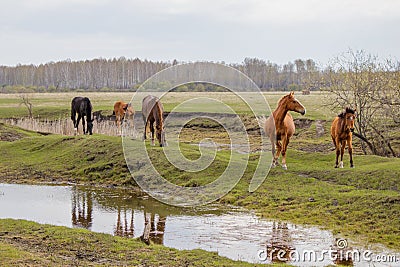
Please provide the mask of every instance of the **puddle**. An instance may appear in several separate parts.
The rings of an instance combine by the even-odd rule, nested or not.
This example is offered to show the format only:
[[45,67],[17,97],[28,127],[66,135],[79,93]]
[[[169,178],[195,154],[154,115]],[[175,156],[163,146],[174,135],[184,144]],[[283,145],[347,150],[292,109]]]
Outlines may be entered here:
[[[218,252],[221,256],[254,263],[286,262],[298,266],[324,266],[347,262],[335,260],[334,255],[323,255],[324,251],[336,250],[340,253],[355,252],[371,252],[371,259],[378,255],[387,257],[396,256],[400,260],[400,255],[381,247],[368,250],[350,241],[348,247],[344,250],[338,250],[337,241],[331,232],[317,228],[261,219],[252,213],[236,209],[224,210],[214,206],[203,207],[198,209],[188,209],[178,208],[162,204],[146,196],[138,197],[133,193],[127,190],[122,190],[73,186],[60,186],[0,184],[0,218],[7,218],[24,219],[49,224],[84,228],[94,231],[132,238],[140,237],[143,233],[146,224],[151,224],[150,241],[177,249],[201,249]],[[390,262],[368,262],[363,255],[358,259],[356,254],[352,254],[352,260],[347,263],[353,266],[400,266],[400,262],[393,262],[392,258]],[[340,258],[339,254],[335,257]]]

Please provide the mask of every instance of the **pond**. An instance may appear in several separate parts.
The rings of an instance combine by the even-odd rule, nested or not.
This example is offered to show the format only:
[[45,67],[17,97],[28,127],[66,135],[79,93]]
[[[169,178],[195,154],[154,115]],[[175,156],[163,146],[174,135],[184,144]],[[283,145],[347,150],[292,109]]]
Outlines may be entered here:
[[[0,184],[0,218],[7,218],[24,219],[42,223],[71,227],[85,228],[94,231],[131,238],[142,237],[145,225],[150,224],[151,229],[150,240],[155,243],[178,249],[199,249],[218,252],[219,255],[233,259],[256,263],[266,263],[284,261],[297,266],[326,266],[331,264],[344,263],[356,266],[400,266],[400,262],[376,263],[372,265],[363,256],[359,258],[354,253],[348,262],[346,257],[338,257],[343,251],[337,249],[337,240],[331,232],[314,227],[296,225],[284,222],[261,219],[249,211],[245,211],[232,207],[228,209],[212,205],[195,209],[191,208],[181,208],[165,205],[146,196],[139,196],[129,190],[75,186]],[[377,247],[371,250],[372,255],[396,255],[383,247]],[[353,252],[357,251],[361,253],[366,249],[347,239]],[[333,256],[323,253],[330,250],[337,253]]]

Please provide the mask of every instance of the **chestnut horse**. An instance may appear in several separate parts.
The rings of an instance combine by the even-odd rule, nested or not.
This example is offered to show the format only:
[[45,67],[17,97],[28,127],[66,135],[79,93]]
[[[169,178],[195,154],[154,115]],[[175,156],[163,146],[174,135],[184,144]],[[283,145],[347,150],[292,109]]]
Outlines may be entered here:
[[[71,120],[73,121],[74,127],[74,134],[75,136],[78,132],[78,126],[81,119],[82,119],[83,133],[92,135],[93,124],[92,113],[92,105],[88,97],[75,97],[72,99],[71,106]],[[87,129],[85,129],[85,121],[84,117],[86,116],[87,120]],[[76,114],[78,114],[78,118],[76,120]]]
[[272,168],[279,164],[278,159],[282,152],[282,168],[286,170],[287,169],[286,160],[286,153],[289,142],[290,137],[295,133],[295,125],[292,117],[288,111],[293,111],[303,115],[307,112],[305,108],[294,96],[294,92],[290,92],[289,94],[284,96],[279,100],[277,108],[274,110],[272,115],[267,118],[265,122],[264,127],[265,132],[270,139],[272,146],[272,153],[273,157]]
[[[347,142],[350,158],[350,167],[352,168],[354,167],[352,153],[353,153],[352,140],[352,134],[354,131],[354,126],[356,115],[356,110],[348,107],[334,119],[332,123],[331,130],[331,135],[336,151],[336,157],[335,168],[343,168],[343,156],[345,148]],[[338,161],[339,156],[339,152],[341,157],[340,160],[340,165]]]
[[122,101],[117,101],[114,105],[113,115],[115,115],[116,124],[121,135],[121,123],[122,123],[124,119],[130,122],[133,122],[133,119],[135,111],[134,110],[130,103],[126,103]]
[[154,121],[156,124],[156,136],[161,147],[166,146],[165,135],[164,123],[163,114],[163,106],[158,98],[154,96],[148,95],[142,101],[142,114],[144,122],[145,129],[144,130],[144,134],[143,138],[146,139],[147,128],[149,128],[151,132],[151,144],[154,145]]

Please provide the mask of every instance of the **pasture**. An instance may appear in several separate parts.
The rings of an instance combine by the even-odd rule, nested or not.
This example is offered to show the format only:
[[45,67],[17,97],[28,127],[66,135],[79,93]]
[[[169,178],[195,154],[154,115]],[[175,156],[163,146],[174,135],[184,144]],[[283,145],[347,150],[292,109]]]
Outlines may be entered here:
[[[295,94],[296,98],[308,109],[305,116],[291,112],[296,122],[296,132],[290,141],[287,158],[288,170],[283,170],[279,167],[272,169],[263,184],[253,193],[248,193],[248,186],[259,159],[259,154],[257,134],[249,133],[252,146],[247,167],[243,177],[232,191],[217,201],[222,205],[235,205],[253,210],[262,217],[304,224],[316,225],[322,228],[332,230],[335,235],[342,237],[349,237],[367,246],[376,242],[397,250],[400,246],[400,159],[361,155],[359,139],[354,140],[354,157],[355,169],[349,169],[347,150],[344,156],[345,169],[334,169],[335,153],[329,131],[331,121],[341,111],[331,109],[328,105],[329,95],[312,92],[310,95]],[[68,182],[98,186],[102,185],[126,187],[139,190],[128,171],[122,150],[121,137],[98,134],[94,131],[93,136],[78,136],[46,135],[26,130],[0,123],[0,128],[2,159],[0,163],[0,181],[13,183]],[[194,187],[211,182],[223,172],[229,160],[230,149],[221,149],[210,167],[199,173],[186,173],[168,164],[163,152],[163,148],[147,146],[150,158],[156,167],[172,182],[179,185]],[[215,122],[204,120],[193,120],[180,133],[180,146],[183,153],[187,158],[195,159],[200,156],[199,147],[192,145],[205,138],[214,138],[221,146],[229,142],[229,138]],[[70,100],[81,93],[62,93],[58,94],[31,94],[34,117],[41,119],[70,119]],[[169,112],[180,103],[191,98],[212,96],[227,104],[245,120],[246,128],[257,127],[249,108],[232,93],[196,93],[170,93],[162,99],[165,111]],[[134,93],[84,93],[93,103],[93,111],[103,110],[105,114],[111,114],[114,103],[119,100],[129,102]],[[19,104],[20,100],[18,94],[0,95],[0,119],[26,117],[28,113],[25,107]],[[279,93],[263,93],[272,110],[283,94]],[[185,112],[192,112],[200,109],[209,110],[207,101],[203,101],[196,109],[186,108]],[[140,110],[140,102],[136,101],[131,104],[136,111]],[[3,136],[19,136],[11,141]],[[398,128],[393,130],[394,134],[400,132]]]
[[[37,117],[52,119],[61,118],[70,116],[70,106],[72,98],[79,95],[86,96],[92,101],[94,111],[103,110],[112,113],[113,104],[120,99],[128,103],[132,98],[135,92],[125,93],[114,92],[110,93],[102,93],[94,92],[80,93],[70,92],[68,93],[45,93],[29,94],[33,107],[34,116]],[[180,103],[192,98],[201,97],[209,97],[217,99],[233,107],[236,112],[247,114],[251,112],[248,108],[238,97],[231,93],[223,92],[199,92],[187,93],[171,92],[162,98],[165,111],[169,112]],[[315,120],[326,120],[330,119],[338,113],[326,105],[329,104],[329,97],[323,93],[314,92],[310,95],[301,95],[301,92],[296,92],[295,96],[300,100],[303,105],[307,107],[307,118]],[[2,94],[0,97],[0,118],[8,118],[12,117],[17,118],[28,115],[27,110],[21,103],[20,94]],[[274,108],[283,93],[279,92],[263,93],[271,108]],[[132,104],[135,110],[140,110],[141,105],[140,100],[147,94],[141,93],[137,93],[140,94]],[[206,101],[204,101],[201,108],[205,110],[209,110]],[[188,108],[184,111],[189,112],[194,111]]]

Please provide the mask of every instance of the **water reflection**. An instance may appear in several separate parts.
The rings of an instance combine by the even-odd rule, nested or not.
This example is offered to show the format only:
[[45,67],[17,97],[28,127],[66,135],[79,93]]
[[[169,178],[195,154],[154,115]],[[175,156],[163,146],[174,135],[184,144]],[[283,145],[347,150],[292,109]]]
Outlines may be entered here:
[[[153,200],[145,196],[139,196],[133,192],[126,190],[72,186],[43,186],[0,184],[0,218],[8,218],[25,219],[43,223],[73,227],[86,228],[96,232],[102,232],[129,238],[139,238],[148,236],[150,242],[159,244],[178,249],[201,249],[218,252],[218,254],[235,260],[241,260],[256,263],[285,262],[299,266],[325,266],[335,264],[348,264],[356,266],[369,266],[365,261],[356,261],[342,262],[340,257],[334,258],[327,257],[319,261],[296,261],[290,258],[290,253],[294,251],[300,253],[306,250],[312,250],[320,254],[324,250],[335,249],[336,240],[331,232],[317,228],[261,219],[253,214],[233,209],[223,210],[210,206],[200,209],[172,207]],[[272,256],[261,262],[258,254],[259,250],[266,250],[267,254]],[[396,265],[378,263],[373,266],[394,266]],[[283,251],[283,255],[278,255],[278,251]]]
[[[177,210],[173,208],[154,201],[143,196],[139,197],[126,190],[114,190],[111,196],[108,189],[81,187],[75,186],[71,188],[71,218],[72,226],[92,230],[93,218],[93,203],[97,203],[97,208],[115,211],[116,218],[112,234],[123,237],[133,237],[144,236],[146,227],[148,230],[149,241],[158,244],[163,244],[165,227],[167,216],[173,214],[177,214]],[[143,220],[134,217],[137,217],[143,216]],[[142,232],[136,230],[144,228]],[[138,225],[134,224],[144,224],[144,226]]]
[[[134,237],[134,213],[130,212],[125,209],[121,210],[121,208],[117,208],[117,220],[114,232],[114,236],[115,235],[123,237]],[[121,217],[121,213],[123,213],[122,215]]]
[[72,212],[71,210],[72,216],[72,225],[75,227],[79,227],[89,229],[91,229],[92,223],[92,219],[93,205],[92,196],[91,192],[82,191],[77,189],[77,187],[73,187],[72,190]]
[[290,262],[290,252],[295,249],[291,242],[292,242],[287,222],[273,222],[271,238],[270,239],[266,246],[267,248],[267,253],[273,262]]

